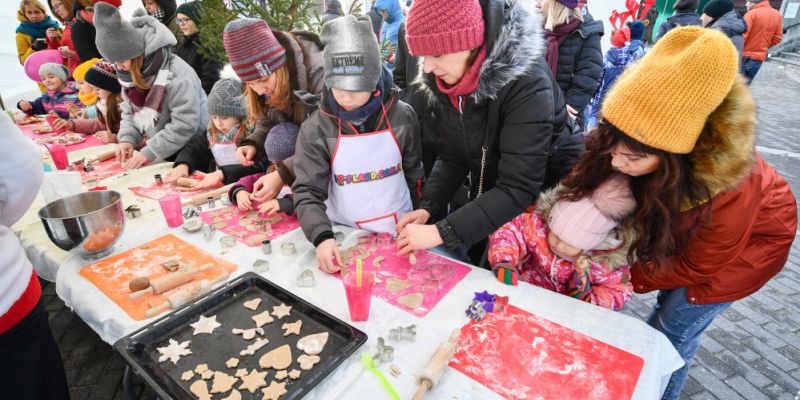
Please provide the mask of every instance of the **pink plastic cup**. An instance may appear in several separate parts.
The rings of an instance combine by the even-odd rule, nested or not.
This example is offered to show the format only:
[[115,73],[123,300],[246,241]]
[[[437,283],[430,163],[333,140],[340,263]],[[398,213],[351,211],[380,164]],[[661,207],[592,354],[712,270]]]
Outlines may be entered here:
[[51,143],[46,146],[55,166],[59,170],[63,170],[67,168],[69,164],[67,153],[65,147],[60,145]]
[[367,321],[369,317],[369,313],[371,301],[373,284],[373,274],[366,272],[362,273],[361,287],[357,287],[356,274],[355,270],[350,270],[347,274],[343,275],[342,280],[343,281],[350,315],[353,322]]
[[183,218],[180,195],[176,194],[166,195],[159,198],[159,203],[165,218],[168,226],[173,228],[183,225]]

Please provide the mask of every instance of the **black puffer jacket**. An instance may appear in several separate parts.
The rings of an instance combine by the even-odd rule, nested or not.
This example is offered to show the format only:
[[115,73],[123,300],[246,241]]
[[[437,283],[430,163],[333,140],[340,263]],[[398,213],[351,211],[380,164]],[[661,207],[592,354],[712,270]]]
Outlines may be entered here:
[[211,150],[209,140],[207,134],[198,134],[191,139],[177,155],[173,164],[173,168],[185,163],[189,169],[190,174],[196,171],[207,173],[215,172],[218,168],[223,174],[223,183],[227,184],[235,182],[245,176],[255,174],[266,170],[267,164],[266,157],[263,156],[255,160],[254,166],[246,166],[235,164],[219,167]]
[[[455,109],[446,95],[438,90],[432,74],[420,73],[415,82],[418,92],[428,97],[428,104],[424,117],[435,132],[439,154],[424,189],[420,207],[439,216],[467,176],[471,176],[470,202],[437,223],[438,230],[448,248],[453,249],[463,245],[471,246],[485,239],[495,230],[519,214],[537,199],[544,181],[550,151],[556,137],[567,130],[568,121],[564,101],[544,60],[544,42],[539,14],[525,1],[481,0],[486,34],[487,57],[482,65],[479,84],[475,92],[463,100],[463,114]],[[485,161],[482,169],[482,157],[485,153]],[[481,186],[483,193],[478,196]]]
[[584,109],[596,92],[599,79],[603,69],[603,55],[601,47],[601,38],[604,32],[603,21],[596,21],[587,16],[585,21],[574,31],[569,35],[559,47],[556,77],[559,86],[564,93],[567,104],[579,112]]
[[214,84],[220,77],[220,71],[223,66],[218,62],[199,53],[198,49],[200,46],[200,35],[197,33],[188,37],[184,37],[172,50],[173,54],[177,55],[193,68],[200,79],[204,91],[209,94]]

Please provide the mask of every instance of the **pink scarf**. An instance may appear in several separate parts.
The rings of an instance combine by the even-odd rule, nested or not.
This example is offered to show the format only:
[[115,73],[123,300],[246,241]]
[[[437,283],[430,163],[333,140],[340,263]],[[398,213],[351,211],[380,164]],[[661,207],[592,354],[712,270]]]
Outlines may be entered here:
[[457,84],[449,86],[437,76],[436,83],[440,91],[448,96],[453,106],[460,112],[458,101],[459,97],[468,95],[474,92],[476,89],[480,80],[480,70],[482,65],[486,58],[486,49],[484,45],[480,50],[475,60],[470,68]]
[[558,51],[559,47],[565,40],[582,22],[580,19],[574,18],[569,22],[555,27],[553,31],[545,30],[547,41],[547,51],[545,57],[548,65],[554,75],[556,74],[558,62]]

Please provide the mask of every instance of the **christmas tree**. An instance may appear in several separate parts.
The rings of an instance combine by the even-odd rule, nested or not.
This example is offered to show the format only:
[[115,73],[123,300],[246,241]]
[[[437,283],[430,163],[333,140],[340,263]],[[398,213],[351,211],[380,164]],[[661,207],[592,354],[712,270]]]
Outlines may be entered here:
[[319,30],[315,25],[312,11],[315,6],[315,0],[202,0],[203,9],[199,12],[203,22],[200,28],[201,47],[200,52],[204,55],[218,61],[223,64],[228,62],[223,43],[223,31],[228,22],[243,17],[264,19],[272,30],[286,31],[303,30]]

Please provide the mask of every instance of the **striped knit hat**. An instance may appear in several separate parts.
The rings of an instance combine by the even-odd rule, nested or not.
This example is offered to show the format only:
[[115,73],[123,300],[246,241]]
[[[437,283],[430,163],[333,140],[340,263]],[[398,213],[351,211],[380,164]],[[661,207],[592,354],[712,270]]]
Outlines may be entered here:
[[277,40],[265,21],[252,18],[244,18],[229,22],[225,27],[223,35],[224,46],[229,59],[234,70],[243,82],[254,81],[268,76],[286,63],[286,51]]
[[85,76],[85,81],[90,84],[113,93],[121,93],[121,86],[117,78],[116,71],[113,65],[103,60],[101,60],[92,66],[87,72]]

